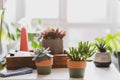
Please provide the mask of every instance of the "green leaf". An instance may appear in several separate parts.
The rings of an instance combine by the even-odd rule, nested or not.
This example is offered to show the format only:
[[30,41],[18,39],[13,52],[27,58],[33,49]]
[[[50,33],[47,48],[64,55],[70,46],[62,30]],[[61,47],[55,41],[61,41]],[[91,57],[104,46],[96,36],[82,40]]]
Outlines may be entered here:
[[110,42],[113,38],[112,34],[108,34],[106,37],[106,42]]
[[118,51],[118,47],[116,42],[113,40],[112,41],[113,46],[115,49],[115,51]]
[[37,18],[37,22],[40,26],[41,24],[41,19],[39,18]]

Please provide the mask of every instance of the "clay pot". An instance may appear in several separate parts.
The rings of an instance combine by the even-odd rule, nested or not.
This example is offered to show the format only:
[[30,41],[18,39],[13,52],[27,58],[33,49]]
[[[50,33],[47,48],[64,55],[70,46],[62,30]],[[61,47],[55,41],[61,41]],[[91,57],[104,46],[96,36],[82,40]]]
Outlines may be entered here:
[[96,67],[108,67],[109,67],[109,66],[111,63],[111,58],[110,53],[106,52],[98,52],[95,54],[94,63]]
[[50,60],[45,60],[37,62],[35,62],[35,66],[36,64],[38,74],[50,74],[51,72],[52,65],[53,63],[53,59],[48,59]]
[[86,65],[86,61],[72,61],[68,59],[67,61],[67,65],[69,69],[69,71],[70,77],[75,78],[85,77],[84,76]]
[[43,39],[42,42],[42,46],[46,48],[50,47],[51,53],[52,54],[62,54],[63,52],[63,40],[61,39]]

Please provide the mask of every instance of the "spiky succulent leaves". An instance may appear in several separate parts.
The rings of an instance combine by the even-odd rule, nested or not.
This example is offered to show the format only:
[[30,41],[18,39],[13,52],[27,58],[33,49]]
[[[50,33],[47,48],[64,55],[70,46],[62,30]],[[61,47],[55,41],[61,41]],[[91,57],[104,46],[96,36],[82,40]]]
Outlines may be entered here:
[[69,49],[68,57],[72,60],[75,61],[79,61],[80,60],[80,56],[76,48],[72,47],[70,48]]
[[91,44],[87,41],[88,42],[82,42],[82,41],[78,43],[78,54],[79,52],[81,56],[81,60],[87,60],[87,58],[91,57],[95,52],[95,47],[91,46],[93,45]]
[[65,31],[58,29],[60,28],[55,29],[51,28],[48,28],[48,29],[41,33],[41,35],[43,38],[44,39],[58,39],[58,38],[62,39],[66,34],[66,32]]
[[95,41],[96,39],[96,44],[95,44],[97,48],[100,52],[106,52],[106,41],[102,38],[96,38]]
[[33,59],[31,60],[36,61],[40,61],[49,59],[53,57],[54,56],[49,53],[51,52],[48,47],[47,49],[44,48],[40,48],[42,49],[38,49],[35,51],[35,55]]
[[100,52],[104,52],[108,51],[108,52],[112,53],[112,49],[108,42],[105,42],[107,41],[103,38],[96,38],[95,41],[96,39],[96,44],[95,44],[97,48]]
[[95,47],[92,47],[90,43],[89,45],[89,42],[79,42],[78,44],[78,48],[74,48],[74,47],[69,48],[69,50],[68,55],[71,60],[76,61],[83,61],[87,60],[87,58],[91,57],[95,52]]

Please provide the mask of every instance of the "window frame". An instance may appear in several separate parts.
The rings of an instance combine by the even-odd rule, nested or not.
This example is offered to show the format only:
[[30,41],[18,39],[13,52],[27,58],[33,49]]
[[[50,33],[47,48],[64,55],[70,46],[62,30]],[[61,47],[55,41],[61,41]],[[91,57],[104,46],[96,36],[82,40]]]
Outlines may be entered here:
[[[87,25],[85,24],[90,25],[109,25],[113,24],[115,20],[115,16],[113,15],[114,13],[113,14],[114,10],[112,4],[112,0],[107,0],[108,3],[107,8],[107,16],[108,20],[105,22],[94,22],[90,23],[92,22],[88,23],[89,22],[81,23],[82,22],[78,23],[69,23],[67,20],[67,0],[59,0],[59,14],[57,15],[59,15],[57,19],[51,19],[53,18],[49,19],[51,18],[45,19],[43,18],[41,19],[43,24],[47,25],[51,24],[56,25],[56,24],[62,26],[60,25],[64,26],[62,25],[67,26],[82,26],[80,25],[85,26]],[[20,16],[21,14],[19,14],[19,17],[17,20],[18,20],[23,17],[25,16],[25,10],[24,8],[22,13],[21,11],[22,14],[22,16]],[[33,23],[34,21],[36,19],[33,19]],[[25,8],[25,4],[23,5]],[[23,2],[22,0],[20,1]],[[25,0],[23,1],[25,2]]]

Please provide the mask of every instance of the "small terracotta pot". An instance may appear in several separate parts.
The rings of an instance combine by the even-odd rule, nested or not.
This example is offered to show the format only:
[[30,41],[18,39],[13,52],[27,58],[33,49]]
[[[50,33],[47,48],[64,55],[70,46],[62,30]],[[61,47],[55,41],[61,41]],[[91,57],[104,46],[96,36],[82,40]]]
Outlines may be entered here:
[[35,62],[35,64],[37,68],[38,74],[50,74],[51,73],[51,69],[53,64],[53,59],[48,59],[50,60],[45,60],[37,62]]
[[67,61],[67,65],[69,69],[69,71],[70,77],[77,78],[83,77],[85,72],[86,65],[86,61],[72,61],[68,59]]

